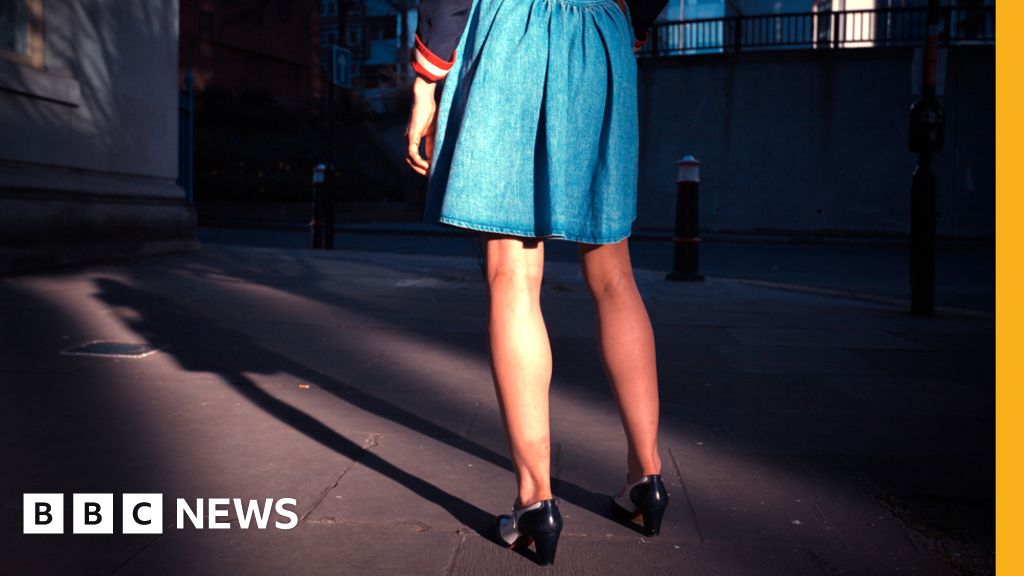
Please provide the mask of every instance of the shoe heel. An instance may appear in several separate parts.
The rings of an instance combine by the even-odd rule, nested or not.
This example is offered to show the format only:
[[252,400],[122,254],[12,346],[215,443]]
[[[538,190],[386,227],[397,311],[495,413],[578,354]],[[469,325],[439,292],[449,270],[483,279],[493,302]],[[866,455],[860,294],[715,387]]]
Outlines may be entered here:
[[554,561],[558,541],[563,525],[556,501],[552,499],[541,501],[523,509],[513,507],[513,515],[503,515],[498,518],[498,536],[506,545],[513,546],[523,540],[528,546],[530,539],[535,544],[537,561],[539,565],[551,565]]
[[648,536],[654,536],[659,534],[662,521],[665,509],[663,507],[659,508],[654,508],[646,510],[643,513],[644,534]]
[[660,475],[656,475],[651,477],[650,485],[643,501],[638,508],[643,513],[643,518],[644,534],[650,536],[658,535],[660,530],[665,511],[668,505],[668,495]]
[[560,533],[548,533],[546,534],[537,534],[532,536],[536,547],[537,559],[538,563],[542,565],[552,565],[554,562],[559,537]]

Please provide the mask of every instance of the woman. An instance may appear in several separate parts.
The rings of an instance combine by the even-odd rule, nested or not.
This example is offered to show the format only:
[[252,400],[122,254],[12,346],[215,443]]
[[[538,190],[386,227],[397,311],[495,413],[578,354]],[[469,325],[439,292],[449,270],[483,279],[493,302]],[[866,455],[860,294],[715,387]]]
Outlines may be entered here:
[[[412,58],[414,101],[406,134],[408,141],[407,164],[429,180],[424,221],[480,231],[485,247],[490,305],[489,332],[492,374],[518,484],[518,495],[511,514],[498,516],[498,535],[509,547],[533,540],[540,564],[552,564],[563,521],[551,492],[548,396],[551,373],[551,348],[539,304],[545,237],[577,242],[582,271],[597,308],[599,349],[614,392],[628,444],[626,480],[612,508],[630,519],[642,515],[645,534],[657,535],[668,498],[662,481],[657,439],[659,408],[653,330],[633,276],[627,242],[636,213],[638,134],[635,51],[647,40],[647,30],[668,0],[534,0],[421,0]],[[437,105],[437,83],[443,79],[443,89]]]

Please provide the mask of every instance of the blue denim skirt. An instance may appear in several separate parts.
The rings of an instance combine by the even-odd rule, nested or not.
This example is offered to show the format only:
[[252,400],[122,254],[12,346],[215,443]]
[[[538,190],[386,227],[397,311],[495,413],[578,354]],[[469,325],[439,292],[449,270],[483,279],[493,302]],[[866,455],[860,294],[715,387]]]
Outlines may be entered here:
[[629,236],[636,213],[638,155],[637,70],[630,17],[614,0],[474,0],[438,105],[434,149],[428,176],[424,222],[536,238],[555,238],[591,244],[615,243]]

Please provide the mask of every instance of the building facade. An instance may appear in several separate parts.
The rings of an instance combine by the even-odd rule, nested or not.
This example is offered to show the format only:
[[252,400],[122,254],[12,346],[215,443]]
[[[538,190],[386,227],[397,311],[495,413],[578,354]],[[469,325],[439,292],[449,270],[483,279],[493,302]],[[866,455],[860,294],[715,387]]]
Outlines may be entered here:
[[179,74],[183,76],[186,70],[192,71],[195,90],[200,91],[212,86],[234,93],[250,90],[262,91],[272,96],[277,103],[291,110],[316,112],[319,108],[320,77],[318,64],[319,50],[320,15],[315,1],[297,2],[286,0],[180,0],[181,25],[179,55]]
[[408,90],[412,75],[409,65],[409,52],[413,45],[418,13],[418,0],[321,0],[320,46],[325,73],[332,44],[348,49],[351,59],[351,88],[359,93],[372,111],[379,113],[393,112],[401,100],[400,93]]
[[114,258],[196,248],[194,210],[178,183],[178,88],[177,81],[178,1],[143,0],[124,6],[111,0],[82,0],[74,2],[44,2],[40,0],[9,0],[0,7],[0,274]]

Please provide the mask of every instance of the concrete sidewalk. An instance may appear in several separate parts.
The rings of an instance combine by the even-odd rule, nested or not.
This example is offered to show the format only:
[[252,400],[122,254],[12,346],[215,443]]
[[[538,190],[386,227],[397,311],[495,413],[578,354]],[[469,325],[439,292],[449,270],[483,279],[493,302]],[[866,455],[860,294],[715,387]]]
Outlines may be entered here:
[[[637,278],[654,325],[662,396],[662,455],[672,501],[661,537],[647,538],[609,518],[606,505],[625,475],[625,444],[597,349],[594,310],[575,263],[547,262],[542,300],[554,357],[552,392],[553,475],[566,526],[555,567],[547,570],[489,540],[494,515],[507,512],[516,494],[488,366],[486,291],[476,259],[208,245],[199,252],[0,280],[0,391],[3,510],[0,570],[12,574],[827,574],[986,574],[994,528],[994,320],[985,316],[949,314],[917,319],[899,307],[768,288],[714,276],[702,284],[671,283],[660,273],[638,270]],[[112,535],[22,535],[22,493],[62,493],[69,508],[71,493],[163,493],[163,535],[121,535],[120,506]],[[297,499],[298,526],[292,530],[241,528],[233,510],[229,530],[176,528],[176,498],[290,499]],[[158,345],[162,349],[139,359],[70,355],[61,352],[95,340]]]
[[[701,239],[700,270],[709,275],[823,290],[855,298],[910,307],[910,250],[906,239],[858,238],[805,239],[756,235],[729,235],[704,233]],[[942,241],[937,244],[935,290],[936,306],[947,310],[969,310],[993,314],[995,307],[995,247],[981,243]],[[336,250],[474,257],[480,252],[478,236],[474,232],[439,226],[388,223],[362,224],[349,223],[337,226]],[[308,228],[275,229],[263,228],[199,228],[198,235],[203,243],[293,248],[307,248],[312,244]],[[630,236],[630,249],[633,266],[638,269],[669,271],[673,264],[673,246],[671,234],[640,230]],[[545,248],[546,261],[579,262],[574,242],[548,241]]]

